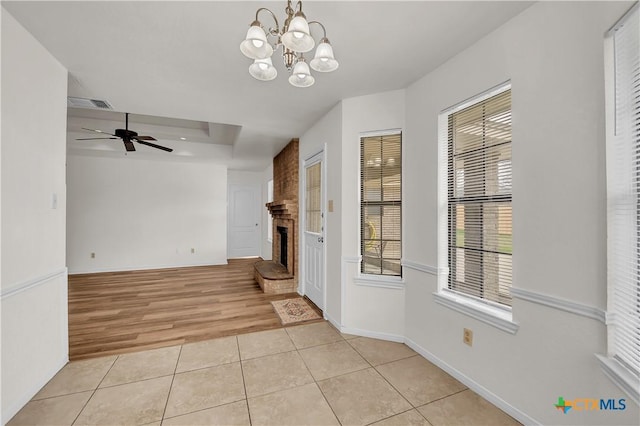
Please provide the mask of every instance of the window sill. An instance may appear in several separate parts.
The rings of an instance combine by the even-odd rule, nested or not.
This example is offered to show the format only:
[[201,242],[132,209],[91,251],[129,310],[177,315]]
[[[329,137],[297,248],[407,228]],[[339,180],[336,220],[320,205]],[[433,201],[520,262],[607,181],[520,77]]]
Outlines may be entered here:
[[502,330],[511,334],[516,334],[519,328],[519,324],[513,321],[511,313],[495,308],[454,293],[444,290],[432,294],[435,302],[441,305],[449,308]]
[[640,379],[614,359],[597,354],[595,354],[605,375],[617,386],[633,399],[638,404],[640,404]]
[[355,284],[357,285],[373,287],[377,287],[395,289],[404,289],[405,285],[404,279],[400,277],[388,276],[366,275],[358,275],[354,280]]

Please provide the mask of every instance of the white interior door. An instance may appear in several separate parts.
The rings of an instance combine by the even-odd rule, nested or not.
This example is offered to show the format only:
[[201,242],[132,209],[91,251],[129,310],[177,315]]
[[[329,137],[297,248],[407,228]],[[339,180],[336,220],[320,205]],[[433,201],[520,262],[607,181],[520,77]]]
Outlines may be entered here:
[[261,232],[259,211],[260,203],[260,186],[230,184],[229,189],[228,230],[228,258],[256,256],[260,256],[260,238]]
[[305,295],[320,308],[324,310],[325,288],[324,277],[325,273],[324,254],[324,219],[325,215],[324,206],[324,153],[322,152],[305,161],[304,168],[304,198],[303,217],[304,253],[303,260],[304,264],[303,277]]

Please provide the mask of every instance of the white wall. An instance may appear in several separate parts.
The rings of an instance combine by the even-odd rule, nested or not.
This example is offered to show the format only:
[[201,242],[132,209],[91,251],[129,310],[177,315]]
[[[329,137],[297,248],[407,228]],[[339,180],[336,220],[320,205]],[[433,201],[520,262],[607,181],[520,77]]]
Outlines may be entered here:
[[[327,305],[325,309],[325,317],[345,332],[402,341],[404,329],[404,289],[364,285],[356,280],[359,274],[359,181],[360,133],[404,128],[405,90],[399,90],[383,93],[345,99],[311,127],[300,139],[300,160],[302,176],[305,159],[318,152],[326,145],[327,200],[333,200],[334,212],[327,212],[325,226]],[[300,199],[305,196],[301,187]]]
[[[341,197],[342,187],[342,172],[341,168],[342,160],[342,104],[340,103],[333,108],[299,139],[300,182],[304,179],[304,161],[325,148],[326,178],[326,200],[333,200],[333,212],[329,212],[325,205],[325,261],[326,305],[324,309],[325,318],[338,326],[342,323],[342,279],[341,268],[336,266],[341,265],[342,201]],[[302,210],[305,194],[301,182],[299,198],[301,202],[300,207]],[[303,232],[300,231],[300,247],[304,247]],[[300,266],[304,265],[304,261],[300,261]],[[304,254],[304,250],[300,250],[300,254]]]
[[228,170],[227,177],[227,183],[230,184],[255,185],[261,185],[263,177],[263,172],[256,172],[233,170]]
[[[227,170],[225,166],[206,163],[150,160],[138,160],[132,155],[120,158],[105,158],[69,155],[68,160],[68,217],[67,221],[68,251],[68,266],[71,273],[143,269],[182,266],[225,264],[227,248]],[[90,253],[95,253],[95,258],[91,258]]]
[[[438,266],[437,239],[438,210],[437,197],[437,119],[440,111],[510,79],[512,83],[513,135],[513,286],[553,304],[567,300],[577,303],[578,312],[606,310],[606,245],[603,35],[629,7],[631,3],[543,2],[533,6],[411,86],[407,88],[405,150],[405,221],[406,249],[404,257],[433,269]],[[513,319],[521,325],[514,336],[434,303],[432,295],[437,289],[437,276],[406,268],[406,336],[409,342],[433,359],[465,378],[468,385],[482,390],[523,421],[536,421],[545,424],[638,424],[639,408],[627,396],[627,409],[621,412],[591,411],[563,413],[552,407],[557,398],[625,398],[624,394],[604,377],[593,353],[606,354],[606,327],[601,321],[517,298],[513,302]],[[474,330],[474,346],[469,348],[462,343],[463,326]]]
[[[342,325],[345,331],[360,334],[396,340],[402,340],[404,333],[404,289],[376,287],[356,283],[360,264],[354,261],[359,255],[359,232],[360,227],[359,190],[360,133],[393,129],[405,129],[405,90],[393,91],[347,99],[342,101],[342,162],[341,166],[342,260],[345,310]],[[405,237],[409,227],[403,230]],[[406,210],[403,205],[403,215]]]
[[[1,262],[2,360],[2,424],[8,421],[68,360],[67,308],[67,280],[65,264],[65,228],[66,200],[65,177],[67,72],[6,10],[1,9],[1,93],[2,148],[1,169]],[[53,208],[54,193],[57,198],[57,207]]]

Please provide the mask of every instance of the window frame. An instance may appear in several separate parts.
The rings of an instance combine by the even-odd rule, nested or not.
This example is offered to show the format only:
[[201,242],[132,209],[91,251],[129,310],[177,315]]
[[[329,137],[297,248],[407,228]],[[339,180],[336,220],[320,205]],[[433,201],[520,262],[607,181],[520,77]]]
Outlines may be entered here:
[[[404,252],[404,243],[405,239],[404,228],[404,210],[402,206],[405,195],[404,192],[405,185],[404,178],[404,155],[403,130],[398,128],[366,132],[360,132],[358,140],[358,221],[357,227],[358,231],[358,244],[359,260],[357,276],[355,278],[355,283],[359,285],[388,288],[403,288],[404,282],[404,268],[402,260],[402,256]],[[362,212],[363,204],[361,186],[362,188],[362,144],[363,138],[391,136],[400,135],[400,153],[401,157],[400,176],[401,187],[400,196],[400,258],[399,262],[400,270],[400,275],[378,274],[363,272],[364,254],[362,251],[363,238],[362,233],[363,226],[362,221]]]
[[[611,197],[611,193],[616,185],[618,178],[611,173],[617,168],[614,159],[617,146],[616,129],[617,124],[616,85],[616,62],[614,37],[617,30],[629,19],[635,19],[640,20],[640,7],[637,2],[607,33],[605,37],[605,92],[607,180],[607,231],[608,236],[607,249],[608,274],[607,281],[607,312],[606,316],[607,334],[607,355],[595,354],[604,374],[617,386],[633,399],[636,403],[640,404],[640,378],[637,372],[633,372],[625,362],[619,358],[616,349],[616,329],[619,325],[620,317],[617,313],[614,291],[614,283],[610,274],[615,267],[613,254],[616,242],[613,238],[615,234],[612,228],[611,216],[613,207]],[[636,238],[636,245],[640,242],[640,238]]]
[[512,89],[510,79],[486,91],[465,100],[441,111],[438,117],[438,257],[438,280],[437,291],[432,294],[436,303],[464,314],[511,334],[517,333],[520,325],[513,320],[512,307],[500,304],[449,289],[449,218],[448,177],[449,169],[448,134],[449,119],[450,115]]

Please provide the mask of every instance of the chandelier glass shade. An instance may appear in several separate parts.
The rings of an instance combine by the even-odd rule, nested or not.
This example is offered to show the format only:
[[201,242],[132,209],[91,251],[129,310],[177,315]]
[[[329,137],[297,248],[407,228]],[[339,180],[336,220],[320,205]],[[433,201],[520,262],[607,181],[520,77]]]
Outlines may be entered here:
[[263,81],[267,81],[275,79],[277,75],[277,70],[273,65],[270,57],[263,59],[256,59],[252,65],[250,65],[249,70],[250,75],[259,80]]
[[303,57],[300,57],[297,61],[293,69],[292,75],[289,77],[289,81],[293,86],[300,87],[308,87],[314,84],[315,80],[313,76],[310,73],[309,65],[305,61]]
[[311,36],[309,26],[305,16],[302,12],[298,12],[291,21],[287,30],[281,37],[282,44],[287,48],[296,52],[304,53],[313,49],[315,42]]
[[332,47],[327,38],[323,38],[318,46],[316,50],[314,59],[310,63],[313,69],[319,72],[329,72],[333,71],[337,69],[339,65],[337,61],[335,60]]
[[[256,12],[256,18],[251,24],[245,39],[240,45],[240,49],[243,54],[255,62],[249,66],[249,74],[258,80],[265,81],[276,79],[277,71],[272,62],[271,57],[276,49],[281,47],[284,64],[291,74],[288,80],[293,85],[297,87],[308,87],[314,84],[315,80],[310,71],[309,65],[317,72],[330,72],[336,70],[339,64],[335,58],[332,47],[326,36],[326,29],[319,21],[307,21],[306,17],[302,10],[302,1],[297,1],[296,10],[293,9],[291,0],[287,0],[286,15],[283,27],[279,26],[278,21],[274,13],[266,8],[259,8]],[[316,49],[314,57],[308,65],[302,54],[312,50],[317,45],[310,31],[310,26],[315,24],[321,27],[323,35]],[[268,12],[275,23],[275,27],[265,29],[259,19],[260,12]]]
[[244,55],[254,59],[264,59],[270,57],[273,53],[273,48],[267,41],[266,35],[264,31],[260,26],[259,22],[256,21],[252,24],[247,32],[246,39],[241,44],[240,49]]

